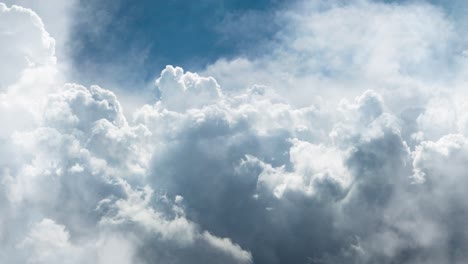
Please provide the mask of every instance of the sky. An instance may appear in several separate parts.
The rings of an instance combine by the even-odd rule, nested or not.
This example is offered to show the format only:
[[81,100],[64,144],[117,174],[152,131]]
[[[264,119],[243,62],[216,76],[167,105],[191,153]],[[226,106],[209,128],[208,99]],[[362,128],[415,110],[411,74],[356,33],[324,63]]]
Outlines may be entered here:
[[0,263],[37,264],[104,264],[197,263],[274,264],[289,263],[322,264],[349,263],[353,264],[392,263],[431,264],[468,262],[467,204],[468,194],[468,77],[467,4],[463,1],[281,0],[167,1],[0,0],[0,239]]
[[[140,86],[142,81],[148,81],[157,77],[154,72],[170,64],[178,65],[192,71],[199,70],[220,58],[232,58],[236,56],[255,56],[254,47],[271,39],[279,26],[274,23],[269,23],[268,17],[291,3],[274,0],[259,0],[247,1],[227,0],[221,1],[205,0],[188,3],[182,0],[160,1],[142,1],[137,4],[132,1],[97,1],[81,0],[78,7],[72,11],[73,20],[70,29],[70,38],[69,47],[70,55],[79,77],[93,82],[105,82],[110,79],[116,79],[119,83]],[[96,74],[96,67],[110,69],[103,72]],[[132,72],[128,73],[130,63],[133,67]],[[122,78],[110,77],[118,75]]]

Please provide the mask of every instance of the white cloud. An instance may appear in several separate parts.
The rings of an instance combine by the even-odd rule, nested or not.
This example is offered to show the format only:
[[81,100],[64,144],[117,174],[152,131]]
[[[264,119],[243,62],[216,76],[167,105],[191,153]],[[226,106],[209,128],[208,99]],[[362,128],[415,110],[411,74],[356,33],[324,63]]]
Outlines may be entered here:
[[308,105],[316,101],[317,96],[326,97],[328,101],[338,101],[343,97],[356,96],[368,89],[376,89],[389,96],[388,105],[395,109],[422,102],[422,94],[450,80],[458,69],[452,65],[460,58],[459,41],[456,30],[441,8],[425,3],[386,4],[369,1],[320,1],[316,2],[299,1],[289,10],[277,13],[274,19],[283,25],[281,30],[277,33],[273,44],[259,47],[263,55],[252,58],[235,58],[231,60],[222,59],[206,68],[205,74],[215,77],[225,89],[234,90],[255,84],[264,84],[275,88],[292,105]]
[[328,196],[333,197],[335,196],[340,197],[343,191],[349,187],[350,181],[350,173],[344,165],[346,158],[346,154],[333,147],[328,147],[324,145],[316,145],[295,139],[289,151],[291,165],[293,166],[293,171],[289,172],[285,171],[285,167],[273,168],[266,164],[262,164],[263,170],[258,179],[260,185],[266,185],[274,194],[277,198],[281,198],[285,192],[302,192],[308,195]]
[[4,4],[0,2],[0,41],[2,44],[0,51],[0,59],[4,62],[9,62],[3,64],[4,66],[0,68],[0,91],[3,91],[20,77],[26,69],[30,68],[45,67],[55,64],[56,60],[55,55],[55,41],[48,33],[45,29],[41,19],[32,10],[17,6],[8,7]]
[[[71,17],[71,13],[76,7],[78,1],[74,0],[65,1],[57,0],[48,0],[46,4],[41,1],[29,0],[3,0],[2,2],[8,6],[15,5],[33,10],[41,19],[50,35],[52,35],[56,41],[56,47],[58,55],[62,60],[64,59],[65,51],[65,44],[68,40],[69,36],[69,29],[72,24]],[[61,60],[60,63],[64,63]]]
[[184,73],[183,69],[179,67],[167,66],[161,73],[161,77],[156,80],[156,86],[162,91],[161,102],[166,109],[180,111],[192,108],[198,108],[208,104],[216,102],[220,98],[221,94],[220,88],[216,80],[211,77],[200,77],[198,74],[189,72]]
[[64,226],[56,224],[52,219],[44,219],[35,225],[24,240],[17,245],[17,247],[31,252],[30,256],[27,260],[28,263],[58,263],[61,261],[72,263],[72,259],[78,258],[73,252],[74,250],[69,241],[70,236]]

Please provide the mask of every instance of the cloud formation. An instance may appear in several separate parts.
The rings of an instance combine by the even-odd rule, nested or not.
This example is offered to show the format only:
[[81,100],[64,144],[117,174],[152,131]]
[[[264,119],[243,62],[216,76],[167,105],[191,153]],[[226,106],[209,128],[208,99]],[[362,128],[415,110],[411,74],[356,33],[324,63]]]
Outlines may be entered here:
[[2,46],[0,57],[4,62],[8,62],[1,69],[1,86],[4,87],[13,83],[19,78],[22,71],[29,67],[50,65],[55,63],[55,41],[48,33],[45,29],[41,19],[32,10],[23,8],[18,6],[13,6],[9,9],[5,4],[0,3],[1,34],[0,39]]
[[[167,66],[154,83],[161,97],[152,103],[140,106],[130,117],[124,115],[124,106],[113,92],[104,88],[63,82],[66,78],[56,66],[54,40],[46,31],[39,17],[30,9],[0,4],[0,22],[1,56],[11,64],[11,68],[0,68],[0,207],[0,262],[17,263],[251,263],[461,263],[467,262],[468,233],[464,231],[467,217],[465,166],[468,157],[466,105],[463,84],[464,60],[451,45],[457,42],[455,26],[440,9],[428,4],[387,4],[358,1],[345,4],[303,4],[303,11],[292,10],[279,16],[288,22],[271,54],[255,60],[239,59],[217,62],[206,70],[221,79],[184,71],[181,67]],[[350,91],[339,92],[348,83]]]

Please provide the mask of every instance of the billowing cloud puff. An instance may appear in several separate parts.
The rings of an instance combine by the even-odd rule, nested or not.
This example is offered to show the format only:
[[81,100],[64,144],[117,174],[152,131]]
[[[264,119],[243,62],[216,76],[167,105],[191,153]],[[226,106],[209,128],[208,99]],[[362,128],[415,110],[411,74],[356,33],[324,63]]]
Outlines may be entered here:
[[[295,139],[289,151],[291,165],[293,166],[293,173],[286,172],[284,165],[279,168],[272,168],[267,165],[259,176],[258,184],[268,186],[277,198],[281,198],[286,191],[297,192],[301,192],[311,195],[328,195],[328,191],[332,192],[329,195],[340,195],[341,190],[347,188],[349,183],[349,173],[343,162],[344,158],[342,153],[335,149],[322,145],[315,145]],[[326,188],[331,188],[330,190],[322,190],[321,187]]]
[[0,70],[0,89],[4,89],[18,79],[24,70],[34,67],[46,66],[55,64],[55,41],[48,33],[45,29],[43,24],[39,16],[31,10],[17,6],[8,7],[4,4],[0,2],[0,41],[2,44],[0,51],[0,60],[4,62]]
[[[113,92],[95,85],[88,88],[78,84],[61,84],[58,76],[39,74],[41,65],[47,65],[47,72],[55,72],[53,43],[35,14],[29,10],[1,5],[2,18],[13,16],[0,30],[16,57],[8,59],[19,63],[24,52],[39,54],[34,64],[19,64],[15,74],[0,75],[11,83],[0,91],[0,144],[0,262],[19,263],[142,263],[463,263],[467,261],[468,234],[464,228],[468,212],[465,205],[467,189],[465,170],[468,155],[464,96],[452,94],[429,87],[427,91],[411,90],[418,96],[388,93],[390,86],[396,92],[404,90],[400,85],[423,85],[427,76],[425,64],[444,54],[447,42],[433,42],[440,30],[443,41],[453,37],[451,25],[439,10],[425,4],[392,5],[355,2],[348,5],[309,7],[314,23],[306,23],[310,16],[285,14],[302,25],[298,32],[305,37],[293,40],[293,61],[305,54],[307,71],[298,68],[291,72],[266,59],[244,62],[250,65],[265,65],[258,71],[282,69],[286,75],[270,75],[266,85],[258,84],[224,88],[214,78],[187,72],[178,67],[167,66],[155,82],[161,98],[138,108],[130,117],[124,115],[124,106]],[[359,87],[354,99],[346,93],[330,99],[318,90],[299,104],[272,83],[292,78],[292,92],[310,69],[320,73],[321,84],[344,81],[335,76],[344,76],[353,84],[384,84],[376,87]],[[34,29],[41,41],[19,38],[8,29]],[[381,47],[377,37],[396,42]],[[231,71],[234,78],[243,78],[243,72]],[[401,38],[390,38],[383,32],[391,32]],[[220,69],[221,61],[209,69]],[[276,50],[282,59],[285,50]],[[314,45],[306,45],[310,36]],[[343,18],[352,19],[349,26]]]
[[162,93],[161,102],[167,109],[180,111],[185,109],[198,108],[206,104],[212,103],[219,99],[220,95],[220,88],[215,79],[208,77],[201,77],[197,74],[188,72],[184,74],[183,68],[178,67],[168,66],[161,72],[161,77],[156,80],[156,85]]

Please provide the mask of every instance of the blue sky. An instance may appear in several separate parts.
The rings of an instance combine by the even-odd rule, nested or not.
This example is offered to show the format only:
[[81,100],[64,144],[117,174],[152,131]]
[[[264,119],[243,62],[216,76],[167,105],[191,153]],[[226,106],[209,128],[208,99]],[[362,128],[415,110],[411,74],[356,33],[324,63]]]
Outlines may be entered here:
[[[178,65],[193,71],[202,69],[207,65],[222,57],[229,58],[240,56],[259,56],[258,46],[271,40],[279,27],[272,18],[272,13],[286,7],[292,1],[264,0],[241,1],[235,0],[213,0],[191,1],[178,0],[158,1],[147,0],[138,2],[127,0],[113,1],[109,0],[99,1],[81,0],[79,6],[74,13],[69,46],[74,66],[85,80],[99,83],[110,79],[130,81],[127,74],[140,80],[154,78],[156,73],[168,64]],[[128,73],[130,71],[138,72],[138,76]]]

